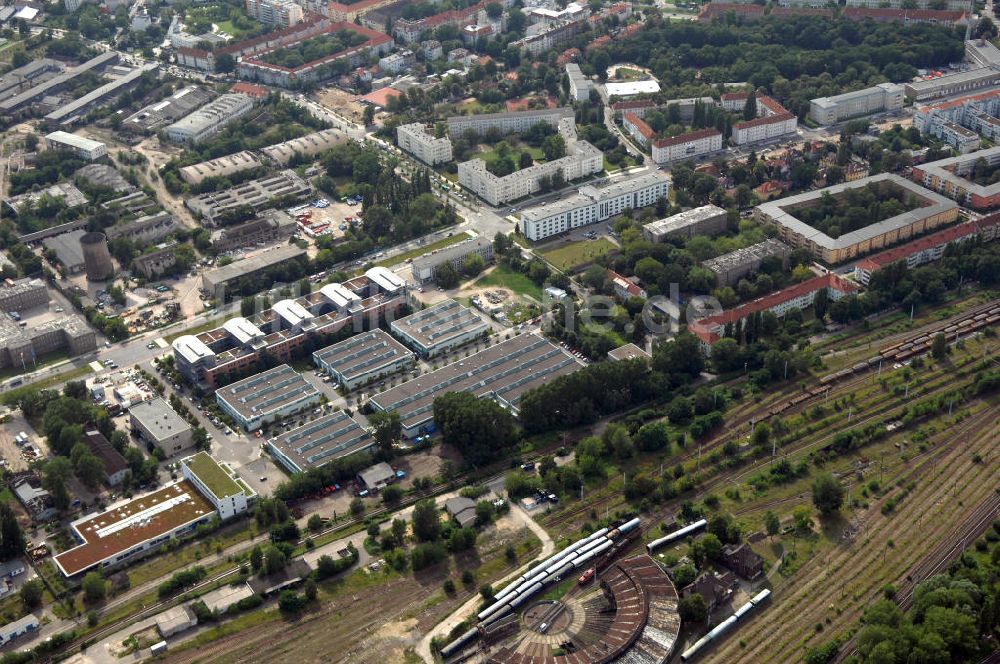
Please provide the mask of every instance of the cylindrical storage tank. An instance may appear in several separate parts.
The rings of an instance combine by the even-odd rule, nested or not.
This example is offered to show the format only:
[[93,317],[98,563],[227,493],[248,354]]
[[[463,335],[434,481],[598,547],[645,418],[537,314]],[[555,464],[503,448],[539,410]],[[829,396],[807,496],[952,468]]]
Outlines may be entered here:
[[89,232],[80,237],[80,243],[83,254],[87,279],[93,281],[105,281],[111,279],[115,273],[105,233]]

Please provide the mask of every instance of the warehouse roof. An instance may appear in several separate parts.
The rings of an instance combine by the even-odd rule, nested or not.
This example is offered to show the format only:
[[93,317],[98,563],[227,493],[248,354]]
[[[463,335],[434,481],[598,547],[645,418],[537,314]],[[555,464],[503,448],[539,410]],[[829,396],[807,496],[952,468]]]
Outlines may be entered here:
[[333,460],[371,447],[375,443],[368,431],[344,411],[340,410],[274,437],[268,441],[268,447],[281,463],[291,472],[302,472],[308,469],[321,466]]
[[63,131],[55,131],[46,135],[45,140],[52,141],[78,149],[92,151],[104,147],[104,143]]
[[485,333],[489,327],[476,313],[452,299],[447,299],[392,323],[391,327],[394,332],[403,336],[423,349],[431,350],[442,345],[446,344],[459,337],[479,331]]
[[380,368],[400,361],[407,358],[412,359],[414,355],[408,349],[383,330],[377,328],[354,336],[313,353],[313,357],[339,374],[345,381],[349,382],[361,375],[377,372]]
[[283,245],[260,253],[256,255],[207,272],[203,276],[205,283],[211,287],[226,283],[250,273],[306,255],[306,251],[294,245]]
[[166,439],[180,432],[190,430],[191,426],[162,399],[154,399],[131,406],[129,410],[130,415],[136,419],[158,441]]
[[261,152],[265,155],[281,165],[286,165],[296,153],[301,156],[311,156],[329,149],[340,143],[347,142],[347,135],[336,129],[326,129],[263,148]]
[[319,391],[286,363],[229,385],[216,391],[216,397],[224,402],[233,410],[249,420],[264,417],[304,398],[316,395]]

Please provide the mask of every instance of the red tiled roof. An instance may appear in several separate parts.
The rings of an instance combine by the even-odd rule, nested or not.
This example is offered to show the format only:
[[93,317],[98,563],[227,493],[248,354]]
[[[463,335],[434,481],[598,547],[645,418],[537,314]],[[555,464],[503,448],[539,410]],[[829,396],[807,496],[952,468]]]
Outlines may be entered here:
[[705,128],[668,138],[660,139],[654,142],[655,146],[660,148],[673,146],[721,134],[719,131],[713,128]]
[[588,43],[585,48],[589,51],[594,48],[597,48],[606,44],[610,43],[611,39],[608,35],[603,35]]
[[844,7],[843,14],[844,18],[854,18],[858,19],[871,18],[878,20],[910,20],[925,21],[936,20],[940,22],[956,22],[966,17],[966,12],[959,10],[904,9],[893,8]]
[[[266,43],[280,39],[287,36],[294,35],[300,32],[307,32],[318,24],[328,20],[327,18],[318,14],[308,13],[304,20],[292,26],[271,32],[239,42],[234,43],[220,49],[215,52],[233,54],[262,43]],[[353,24],[350,26],[359,27]]]
[[795,118],[795,116],[789,112],[785,112],[769,116],[759,117],[753,120],[741,122],[733,126],[733,130],[743,129],[786,121],[787,120]]
[[229,92],[234,93],[238,93],[257,98],[261,98],[265,97],[269,94],[267,89],[261,86],[240,81],[234,84]]
[[776,114],[787,113],[787,110],[782,105],[772,98],[766,95],[757,95],[757,103],[769,109],[772,113]]
[[814,16],[832,17],[833,13],[831,9],[823,8],[799,7],[774,7],[771,12],[771,16],[793,16],[797,15]]
[[626,291],[632,296],[641,297],[642,289],[632,281],[625,277],[610,269],[608,269],[607,275],[610,280],[615,283],[625,287]]
[[733,92],[731,93],[726,93],[722,94],[720,98],[722,102],[729,101],[745,101],[749,96],[749,92]]
[[359,98],[360,100],[385,108],[390,98],[399,96],[403,93],[393,88],[387,87],[372,92]]
[[619,36],[624,37],[628,37],[633,35],[639,32],[644,28],[644,24],[640,23],[633,23],[625,27],[622,31]]
[[557,59],[557,63],[559,66],[563,66],[581,55],[581,51],[575,46],[564,51]]
[[712,2],[703,6],[698,15],[698,20],[705,20],[724,15],[731,11],[738,15],[742,15],[746,17],[762,17],[764,14],[764,6],[753,4],[739,4]]
[[992,99],[1000,95],[1000,90],[994,90],[977,94],[965,96],[960,98],[944,102],[918,107],[918,112],[927,112],[943,110],[964,106],[971,103]]
[[647,99],[639,99],[641,100],[619,101],[612,104],[612,109],[615,111],[624,111],[629,109],[646,108],[656,107],[658,105],[655,101]]
[[859,286],[833,273],[827,273],[757,299],[716,315],[700,319],[689,324],[689,330],[707,344],[712,344],[722,337],[716,330],[728,323],[733,323],[755,313],[766,311],[783,303],[824,288],[831,288],[846,294],[859,290]]
[[909,256],[932,248],[942,244],[949,243],[972,234],[977,233],[984,228],[1000,224],[1000,213],[996,213],[974,221],[970,221],[953,226],[905,244],[879,253],[866,258],[858,263],[858,267],[872,271],[901,260],[905,260]]
[[643,120],[630,112],[626,112],[623,119],[634,126],[638,132],[648,140],[654,137],[655,133],[649,125]]
[[309,68],[321,63],[332,62],[363,50],[385,43],[393,39],[387,35],[353,23],[345,22],[335,22],[317,34],[305,37],[303,41],[323,35],[332,34],[342,30],[346,30],[357,33],[368,38],[364,43],[346,49],[300,65],[292,68],[271,64],[263,60],[262,56],[287,47],[296,42],[290,42],[265,51],[260,52],[251,57],[246,57],[240,62],[268,69],[289,72],[293,72]]

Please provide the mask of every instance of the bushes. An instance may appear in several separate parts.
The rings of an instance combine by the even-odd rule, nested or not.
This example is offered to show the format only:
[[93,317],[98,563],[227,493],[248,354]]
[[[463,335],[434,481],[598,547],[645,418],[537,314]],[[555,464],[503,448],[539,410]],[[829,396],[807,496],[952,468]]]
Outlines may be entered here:
[[321,556],[317,562],[316,576],[319,581],[336,575],[344,571],[353,565],[358,559],[359,555],[357,550],[350,542],[347,547],[349,554],[346,558],[334,559],[327,555]]
[[436,542],[428,542],[420,544],[413,548],[410,555],[410,562],[414,572],[438,563],[446,557],[447,553],[444,546]]
[[204,579],[207,573],[204,567],[198,565],[186,570],[175,573],[170,579],[160,584],[158,588],[158,596],[162,599],[174,594],[184,588],[195,584]]

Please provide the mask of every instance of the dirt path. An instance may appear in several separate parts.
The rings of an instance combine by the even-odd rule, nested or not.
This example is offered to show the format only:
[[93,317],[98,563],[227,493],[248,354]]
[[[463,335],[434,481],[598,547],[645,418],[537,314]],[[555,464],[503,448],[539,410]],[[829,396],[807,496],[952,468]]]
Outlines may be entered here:
[[[929,457],[913,462],[915,489],[887,516],[882,514],[880,508],[885,499],[872,501],[868,510],[858,514],[864,524],[853,543],[839,546],[809,561],[791,577],[782,580],[776,587],[772,605],[752,618],[753,626],[743,626],[705,656],[704,661],[724,663],[774,661],[791,662],[800,661],[806,647],[817,645],[852,626],[864,608],[887,583],[897,583],[919,562],[926,551],[951,535],[956,510],[964,514],[996,487],[994,479],[1000,472],[1000,459],[995,455],[985,464],[973,464],[970,457],[977,452],[984,453],[994,445],[994,436],[987,423],[997,417],[997,408],[989,408],[981,415],[946,429],[935,437],[937,444]],[[948,446],[942,457],[932,453]],[[817,633],[815,625],[823,625],[823,633]]]
[[[481,600],[477,595],[472,597],[444,620],[439,623],[422,638],[417,649],[417,655],[429,664],[433,664],[434,660],[431,651],[431,640],[437,636],[447,636],[455,626],[467,619],[479,605]],[[543,558],[552,554],[554,550],[554,542],[547,532],[517,505],[511,507],[511,516],[518,520],[531,530],[540,540],[543,546],[538,558]],[[494,587],[498,588],[531,565],[529,564],[513,571],[502,579],[493,583]]]

